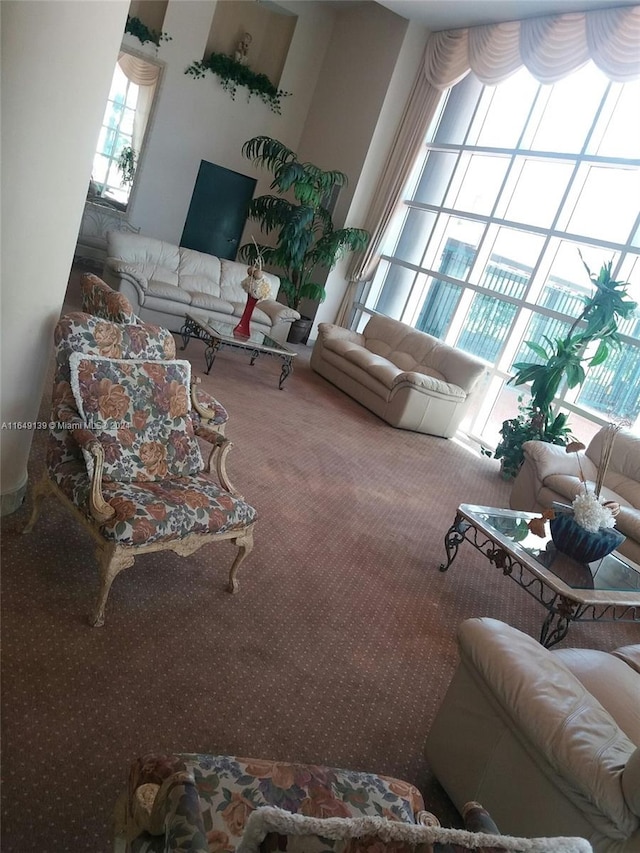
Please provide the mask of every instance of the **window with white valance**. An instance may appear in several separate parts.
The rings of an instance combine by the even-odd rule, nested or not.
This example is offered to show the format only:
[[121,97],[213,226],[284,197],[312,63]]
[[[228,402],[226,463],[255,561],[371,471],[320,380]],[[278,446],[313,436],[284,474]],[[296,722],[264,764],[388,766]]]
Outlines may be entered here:
[[143,149],[143,145],[162,70],[161,64],[139,55],[123,50],[119,54],[105,111],[93,165],[92,182],[98,189],[98,195],[122,208],[126,208],[134,183],[123,182],[121,172],[118,168],[118,160],[124,149],[131,149],[137,165]]
[[[523,341],[542,335],[556,336],[573,319],[590,284],[578,250],[596,272],[602,262],[613,259],[615,277],[631,283],[633,299],[640,300],[640,6],[577,13],[431,34],[421,67],[365,224],[374,236],[366,254],[353,259],[350,270],[351,285],[340,320],[361,328],[370,312],[386,313],[485,358],[491,373],[490,387],[464,425],[468,433],[485,444],[494,446],[501,421],[516,414],[518,389],[506,385],[514,362],[523,359]],[[612,415],[627,417],[640,428],[640,314],[625,325],[622,351],[591,375],[583,387],[557,401],[558,407],[572,411],[572,423],[585,439]]]

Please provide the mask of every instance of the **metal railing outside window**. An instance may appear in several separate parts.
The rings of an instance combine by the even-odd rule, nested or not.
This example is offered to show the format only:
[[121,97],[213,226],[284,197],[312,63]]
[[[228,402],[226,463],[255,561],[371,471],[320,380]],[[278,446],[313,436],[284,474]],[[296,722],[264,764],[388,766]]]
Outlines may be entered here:
[[[528,110],[508,110],[508,99],[494,97],[497,87],[481,87],[471,73],[452,90],[451,108],[470,117],[466,131],[453,142],[437,130],[451,124],[447,103],[428,133],[414,183],[405,190],[403,224],[394,223],[375,280],[364,288],[355,312],[360,329],[369,311],[387,314],[485,359],[493,379],[468,434],[490,447],[497,442],[496,423],[516,414],[515,410],[494,411],[495,406],[515,406],[516,394],[501,394],[515,362],[537,360],[524,341],[543,342],[565,334],[579,314],[592,286],[582,259],[596,274],[603,263],[613,260],[613,277],[630,283],[630,296],[640,303],[640,111],[618,115],[616,110],[640,96],[640,83],[619,84],[606,81],[590,63],[552,86],[534,83],[525,68],[518,71],[509,84],[514,97],[528,100]],[[572,394],[563,389],[556,405],[569,409],[598,424],[613,417],[629,418],[640,433],[640,312],[621,325],[624,345],[597,368],[590,369],[582,389]],[[552,90],[554,104],[565,103],[554,115],[553,150],[531,148]],[[515,149],[481,146],[482,115],[494,128],[503,127],[518,141]],[[597,75],[600,94],[587,104],[576,103],[574,95],[577,75],[592,90]],[[585,128],[581,145],[576,144],[575,128]],[[515,115],[520,123],[517,134],[510,125]],[[563,149],[563,121],[569,141]],[[638,141],[630,156],[629,138]],[[627,126],[628,134],[620,139],[620,128]]]

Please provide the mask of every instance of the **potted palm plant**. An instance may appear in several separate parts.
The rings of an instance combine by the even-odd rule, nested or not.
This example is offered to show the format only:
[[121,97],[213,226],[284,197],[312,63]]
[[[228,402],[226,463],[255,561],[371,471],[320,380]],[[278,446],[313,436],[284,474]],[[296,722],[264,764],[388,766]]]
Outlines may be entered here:
[[[482,452],[501,460],[502,473],[506,480],[515,477],[523,461],[522,445],[525,440],[536,439],[560,445],[567,445],[571,438],[566,413],[554,414],[553,404],[563,382],[569,389],[582,385],[586,377],[585,368],[602,364],[608,356],[611,347],[619,347],[618,321],[631,316],[638,305],[626,295],[627,282],[612,279],[612,261],[604,263],[596,276],[581,259],[594,288],[592,295],[584,299],[584,307],[564,337],[551,339],[543,335],[543,343],[525,341],[528,347],[540,361],[514,363],[515,375],[509,380],[509,384],[520,385],[531,382],[531,398],[526,404],[521,397],[518,417],[504,421],[500,433],[502,437],[493,454],[487,450]],[[593,344],[598,344],[595,353],[591,354]]]
[[[281,287],[290,308],[299,311],[302,300],[307,299],[322,302],[326,296],[325,288],[317,276],[319,270],[330,271],[346,252],[365,249],[370,237],[367,231],[357,228],[335,229],[326,203],[333,189],[347,185],[347,176],[338,170],[326,171],[308,162],[300,162],[296,154],[279,141],[266,136],[257,136],[243,144],[242,153],[256,164],[266,168],[274,175],[270,187],[278,193],[259,196],[251,201],[248,213],[249,218],[260,223],[263,234],[276,233],[275,246],[247,243],[240,248],[238,257],[253,264],[260,253],[265,263],[277,268],[281,279]],[[312,324],[312,319],[304,317],[292,325],[288,341],[299,342],[305,338]]]

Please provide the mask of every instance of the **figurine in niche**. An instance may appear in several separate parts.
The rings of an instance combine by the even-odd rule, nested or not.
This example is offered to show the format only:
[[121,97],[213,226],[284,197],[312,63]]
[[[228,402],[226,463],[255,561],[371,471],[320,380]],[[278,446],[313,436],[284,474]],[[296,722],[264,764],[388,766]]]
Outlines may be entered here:
[[251,33],[245,32],[237,45],[234,56],[235,60],[242,65],[248,65],[248,53],[249,47],[252,41]]

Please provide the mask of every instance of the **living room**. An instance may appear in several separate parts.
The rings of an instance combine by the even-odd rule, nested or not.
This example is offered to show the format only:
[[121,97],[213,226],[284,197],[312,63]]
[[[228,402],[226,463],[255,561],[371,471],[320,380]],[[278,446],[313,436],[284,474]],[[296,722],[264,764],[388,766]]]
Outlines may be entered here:
[[[184,353],[204,392],[221,401],[230,414],[227,434],[234,444],[226,462],[237,489],[258,512],[254,549],[240,568],[236,596],[224,589],[231,544],[208,547],[186,558],[167,552],[142,557],[112,585],[104,629],[86,625],[97,589],[93,542],[82,527],[55,501],[49,498],[31,535],[21,536],[31,509],[30,491],[45,463],[46,435],[39,430],[2,430],[3,495],[16,505],[3,520],[4,843],[5,849],[107,850],[112,840],[111,814],[132,762],[146,752],[222,754],[341,767],[396,776],[415,784],[444,825],[461,826],[460,817],[424,756],[425,743],[458,663],[457,628],[471,617],[490,617],[538,639],[545,610],[466,542],[446,573],[437,570],[446,558],[445,542],[460,503],[508,508],[511,488],[499,475],[499,464],[462,435],[450,440],[392,427],[312,370],[309,361],[320,323],[334,323],[348,292],[345,258],[327,278],[327,300],[304,310],[315,314],[310,344],[297,346],[293,375],[278,389],[278,366],[265,359],[252,366],[235,352],[221,351],[207,376],[203,343],[193,340]],[[163,64],[163,76],[126,218],[141,234],[178,245],[201,160],[256,178],[256,193],[268,192],[270,178],[241,155],[244,142],[260,133],[282,140],[306,160],[346,172],[350,182],[338,195],[332,215],[338,225],[364,226],[431,32],[456,26],[438,23],[443,4],[472,14],[467,3],[431,4],[433,14],[410,20],[392,10],[393,3],[282,2],[279,6],[298,17],[277,85],[286,92],[279,114],[239,88],[234,99],[210,76],[196,81],[183,70],[206,52],[217,4],[168,0],[157,28],[171,37],[146,47],[125,31],[129,3],[3,3],[3,149],[3,198],[12,220],[3,217],[3,422],[48,422],[52,380],[52,332],[61,312],[80,310],[78,292],[69,284],[100,125],[120,44]],[[605,653],[638,643],[637,624],[576,622],[561,645]],[[498,4],[482,4],[486,19],[454,17],[458,27],[511,18]],[[360,290],[352,327],[360,330],[375,309]],[[556,4],[548,13],[593,8],[578,2]],[[638,265],[623,270],[638,295]],[[583,425],[580,402],[571,397],[568,408]],[[58,117],[67,111],[71,91],[76,102],[63,127]],[[587,439],[609,418],[596,415]],[[68,176],[64,192],[51,174]],[[633,334],[623,343],[638,347]]]

